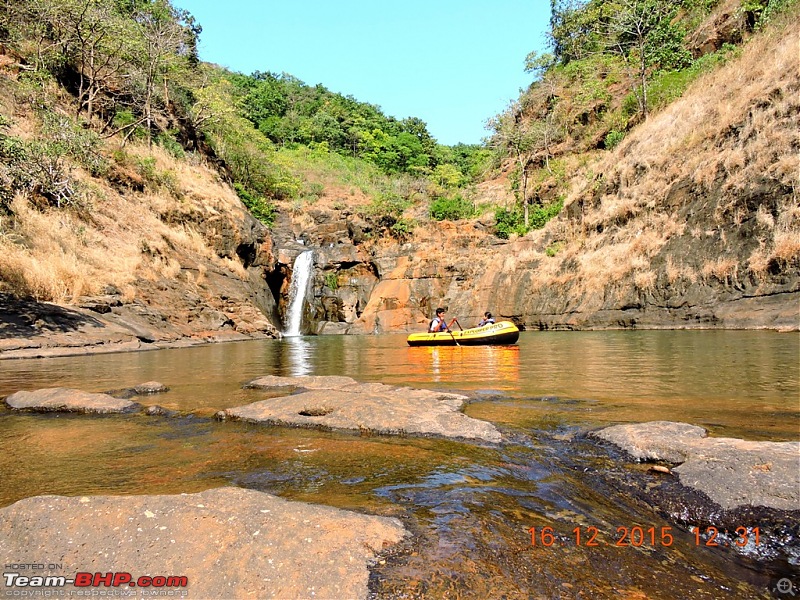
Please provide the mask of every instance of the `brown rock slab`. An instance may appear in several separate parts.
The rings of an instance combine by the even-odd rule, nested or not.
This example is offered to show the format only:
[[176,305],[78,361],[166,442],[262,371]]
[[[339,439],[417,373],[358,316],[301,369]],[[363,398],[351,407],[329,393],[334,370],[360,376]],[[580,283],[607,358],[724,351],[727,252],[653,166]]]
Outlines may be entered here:
[[[131,573],[134,583],[140,575],[187,577],[187,598],[207,599],[216,598],[367,598],[368,566],[378,552],[402,539],[406,532],[397,519],[364,515],[329,507],[289,501],[257,491],[229,487],[193,494],[157,496],[106,496],[84,497],[41,496],[28,498],[0,510],[0,555],[6,563],[61,564],[64,570],[51,574],[71,576],[78,572]],[[125,586],[114,589],[136,591]]]
[[48,388],[32,391],[20,391],[10,395],[5,399],[5,403],[11,408],[19,410],[26,410],[42,412],[60,411],[67,412],[100,413],[100,414],[125,412],[134,408],[137,404],[125,399],[115,398],[107,394],[99,393],[92,393],[74,389],[57,387],[59,388]]
[[497,443],[501,441],[501,434],[492,424],[469,417],[460,412],[467,398],[461,395],[408,388],[400,388],[378,383],[359,383],[349,377],[329,376],[284,377],[268,376],[251,381],[245,386],[271,390],[280,388],[305,389],[302,393],[263,400],[248,405],[226,409],[225,417],[258,423],[362,431],[366,430],[373,433],[432,435],[453,438],[464,438]]
[[726,510],[742,506],[762,506],[782,510],[800,510],[800,442],[761,442],[730,438],[709,438],[705,429],[683,423],[659,421],[650,423],[617,425],[592,433],[597,437],[613,443],[628,453],[636,460],[653,461],[661,460],[681,465],[673,469],[682,484],[700,491]]

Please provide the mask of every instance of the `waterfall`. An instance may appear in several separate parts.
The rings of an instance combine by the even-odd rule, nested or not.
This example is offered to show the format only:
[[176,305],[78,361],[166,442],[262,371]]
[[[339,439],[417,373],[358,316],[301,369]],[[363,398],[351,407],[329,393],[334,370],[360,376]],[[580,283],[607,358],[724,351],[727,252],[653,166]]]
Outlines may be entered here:
[[284,336],[288,337],[292,337],[301,335],[300,329],[302,323],[303,307],[313,266],[313,252],[309,250],[299,254],[295,260],[292,273],[292,278],[289,291],[289,305],[287,315],[287,326]]

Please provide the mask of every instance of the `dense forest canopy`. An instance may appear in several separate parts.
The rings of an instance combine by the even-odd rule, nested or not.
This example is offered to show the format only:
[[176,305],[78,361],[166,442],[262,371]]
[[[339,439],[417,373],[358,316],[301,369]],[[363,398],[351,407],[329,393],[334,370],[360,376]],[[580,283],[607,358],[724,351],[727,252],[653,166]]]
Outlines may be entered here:
[[384,114],[378,106],[357,101],[354,97],[332,92],[322,85],[310,86],[287,73],[255,72],[250,76],[235,74],[230,76],[245,117],[269,140],[280,146],[306,145],[312,147],[322,144],[330,151],[361,158],[377,165],[386,173],[412,173],[429,175],[440,165],[451,164],[456,166],[464,177],[473,179],[476,174],[474,156],[477,147],[461,144],[455,147],[448,147],[438,144],[428,131],[425,123],[415,116],[400,120]]

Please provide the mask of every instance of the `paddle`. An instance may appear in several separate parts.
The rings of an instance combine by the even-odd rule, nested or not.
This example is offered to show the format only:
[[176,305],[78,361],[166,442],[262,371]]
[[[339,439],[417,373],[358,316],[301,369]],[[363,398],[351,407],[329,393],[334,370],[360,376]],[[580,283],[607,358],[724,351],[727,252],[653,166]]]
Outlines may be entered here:
[[461,346],[460,345],[458,341],[455,337],[451,329],[453,323],[455,322],[459,327],[462,332],[464,330],[463,329],[460,324],[457,320],[456,318],[453,318],[450,323],[448,327],[448,331],[453,339],[457,346]]

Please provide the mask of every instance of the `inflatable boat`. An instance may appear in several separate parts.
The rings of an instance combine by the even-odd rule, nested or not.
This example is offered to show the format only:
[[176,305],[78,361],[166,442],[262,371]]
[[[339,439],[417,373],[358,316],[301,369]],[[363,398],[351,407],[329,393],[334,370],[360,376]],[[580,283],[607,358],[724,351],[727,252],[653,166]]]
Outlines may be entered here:
[[501,321],[496,323],[460,331],[429,333],[414,333],[408,336],[407,343],[411,346],[435,346],[439,345],[446,346],[503,345],[516,343],[519,337],[519,330],[511,321]]

